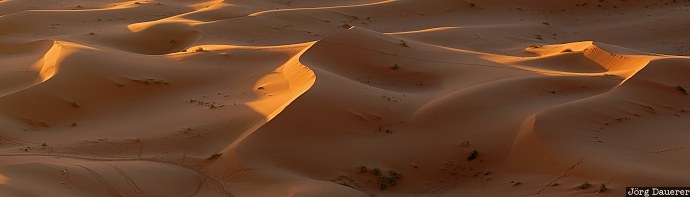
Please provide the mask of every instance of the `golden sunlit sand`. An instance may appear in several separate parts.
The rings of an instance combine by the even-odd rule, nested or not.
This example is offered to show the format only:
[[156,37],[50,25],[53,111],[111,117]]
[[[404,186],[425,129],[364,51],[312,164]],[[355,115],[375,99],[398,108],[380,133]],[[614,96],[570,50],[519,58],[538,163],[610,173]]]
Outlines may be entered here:
[[0,196],[343,196],[623,196],[627,186],[690,186],[690,95],[690,50],[687,23],[689,1],[661,0],[514,0],[331,0],[327,1],[285,0],[184,0],[123,1],[109,0],[0,0]]

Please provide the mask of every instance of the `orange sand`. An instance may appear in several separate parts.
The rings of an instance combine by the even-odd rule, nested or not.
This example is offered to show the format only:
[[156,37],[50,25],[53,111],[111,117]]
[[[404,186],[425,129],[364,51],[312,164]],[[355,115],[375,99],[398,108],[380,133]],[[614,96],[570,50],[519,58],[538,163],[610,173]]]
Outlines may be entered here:
[[622,196],[626,186],[690,186],[690,95],[690,30],[687,26],[688,1],[656,0],[562,0],[331,0],[327,1],[251,0],[169,0],[139,1],[91,0],[0,0],[0,196],[330,196]]

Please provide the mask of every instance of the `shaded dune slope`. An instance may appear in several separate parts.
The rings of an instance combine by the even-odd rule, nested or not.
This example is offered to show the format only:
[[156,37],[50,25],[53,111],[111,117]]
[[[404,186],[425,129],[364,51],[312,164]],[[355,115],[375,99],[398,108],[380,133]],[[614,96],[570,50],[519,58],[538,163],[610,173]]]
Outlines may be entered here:
[[[597,8],[570,5],[571,1],[545,8],[540,1],[414,1],[410,0],[276,1],[227,0],[223,1],[47,1],[40,5],[7,0],[0,2],[0,180],[0,196],[470,196],[572,196],[598,193],[599,186],[578,189],[582,183],[605,184],[608,190],[597,195],[618,196],[630,185],[680,186],[689,184],[686,154],[690,151],[689,116],[690,60],[685,56],[690,50],[667,42],[686,39],[680,35],[689,31],[632,30],[652,19],[630,21],[622,17],[611,17],[617,25],[606,26],[599,18],[610,15],[598,9],[627,9],[627,17],[664,12],[658,18],[677,20],[683,10],[673,5],[638,1],[607,1]],[[583,18],[551,17],[556,6],[564,12],[583,13]],[[606,33],[589,30],[600,26]]]

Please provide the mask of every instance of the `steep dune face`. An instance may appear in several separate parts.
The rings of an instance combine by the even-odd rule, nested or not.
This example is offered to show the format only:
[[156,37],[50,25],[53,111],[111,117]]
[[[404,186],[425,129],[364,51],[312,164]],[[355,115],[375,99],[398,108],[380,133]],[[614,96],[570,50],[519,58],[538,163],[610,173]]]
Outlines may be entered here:
[[[685,151],[687,144],[684,131],[688,126],[686,119],[689,103],[685,93],[679,88],[688,85],[687,79],[678,77],[678,73],[687,73],[687,59],[656,59],[621,85],[603,94],[547,109],[536,114],[521,132],[522,138],[518,138],[513,151],[522,152],[527,150],[539,152],[551,161],[556,160],[579,162],[577,169],[570,174],[597,179],[623,179],[634,185],[662,184],[667,185],[682,185],[689,174],[683,173],[680,166],[688,162],[681,158],[673,158]],[[514,158],[513,162],[521,163],[525,158]],[[530,161],[528,165],[535,164]]]
[[0,85],[0,95],[7,95],[31,86],[42,80],[40,72],[46,66],[53,65],[50,63],[46,63],[47,55],[58,50],[58,47],[55,46],[53,42],[44,40],[34,41],[29,42],[13,39],[4,40],[5,44],[0,50],[6,66],[3,67],[2,77],[7,80]]
[[689,117],[690,63],[683,24],[688,1],[566,1],[524,0],[428,1],[406,0],[273,1],[226,0],[162,1],[34,1],[0,0],[0,196],[524,196],[622,196],[626,186],[688,186]]

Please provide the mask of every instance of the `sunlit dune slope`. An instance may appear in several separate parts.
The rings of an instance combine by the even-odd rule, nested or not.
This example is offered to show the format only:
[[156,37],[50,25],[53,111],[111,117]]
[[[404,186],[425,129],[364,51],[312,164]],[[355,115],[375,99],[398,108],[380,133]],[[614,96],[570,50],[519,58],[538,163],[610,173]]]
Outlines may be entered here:
[[689,186],[690,142],[690,64],[686,21],[689,1],[586,0],[578,1],[508,0],[347,0],[325,1],[252,0],[42,1],[0,0],[0,196],[447,196],[622,196],[628,186]]

